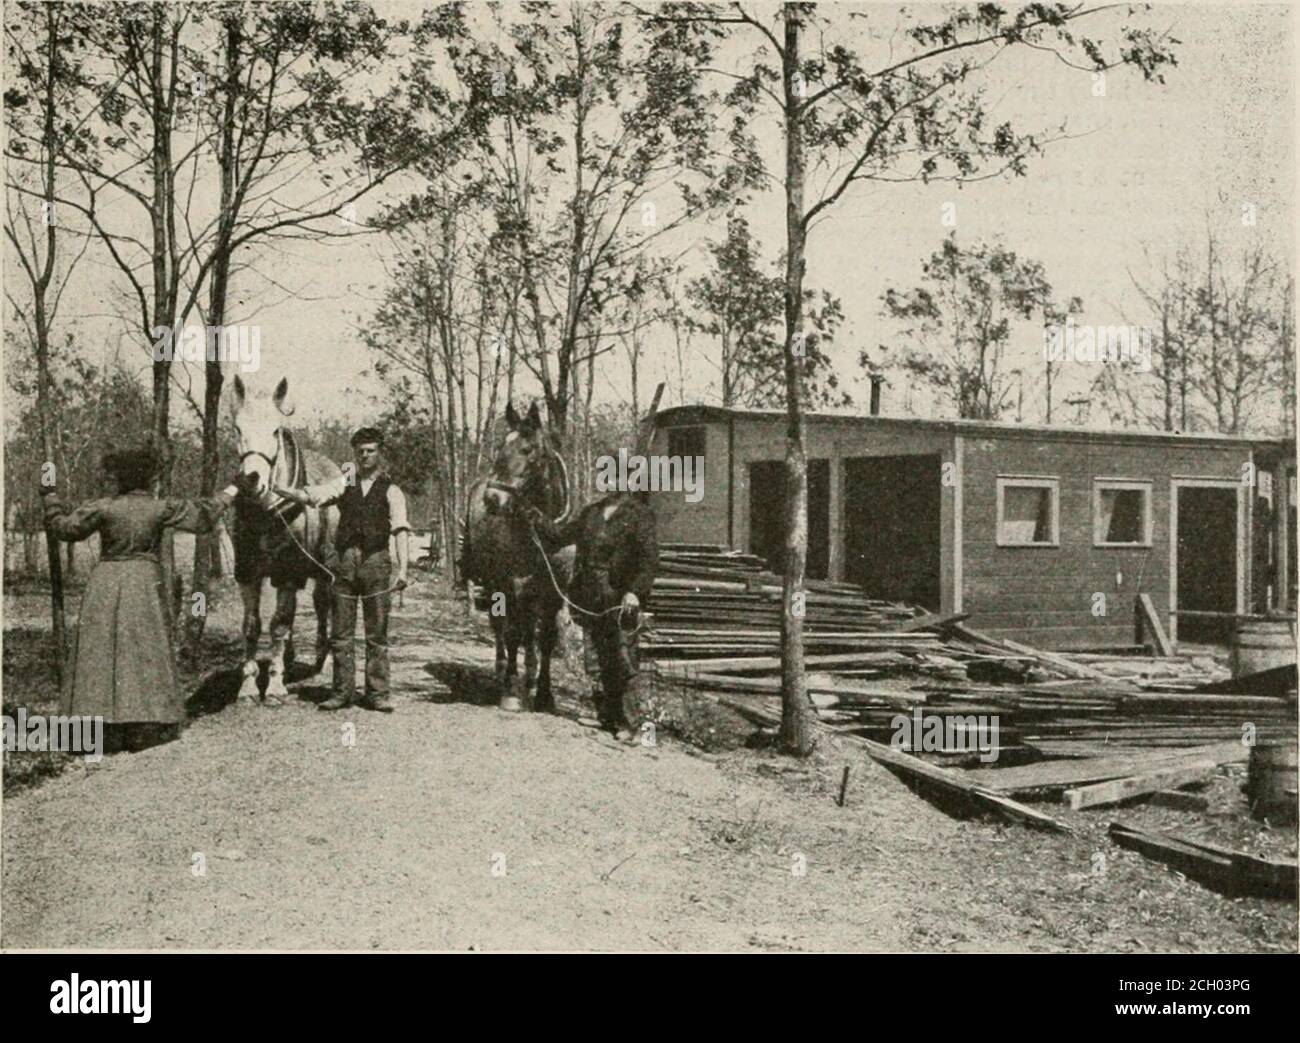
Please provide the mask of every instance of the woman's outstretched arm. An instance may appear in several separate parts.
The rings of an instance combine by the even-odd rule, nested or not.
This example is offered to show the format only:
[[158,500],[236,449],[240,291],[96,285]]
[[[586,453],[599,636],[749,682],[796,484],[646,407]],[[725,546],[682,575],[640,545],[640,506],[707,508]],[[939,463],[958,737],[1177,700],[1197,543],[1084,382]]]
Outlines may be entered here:
[[187,499],[170,499],[166,501],[167,509],[163,522],[164,526],[170,526],[185,532],[197,533],[210,531],[218,518],[234,500],[238,491],[237,485],[231,484],[210,498]]
[[60,500],[57,491],[52,488],[42,488],[45,524],[55,537],[66,542],[75,542],[86,538],[99,530],[102,520],[102,510],[105,500],[97,500],[71,509]]

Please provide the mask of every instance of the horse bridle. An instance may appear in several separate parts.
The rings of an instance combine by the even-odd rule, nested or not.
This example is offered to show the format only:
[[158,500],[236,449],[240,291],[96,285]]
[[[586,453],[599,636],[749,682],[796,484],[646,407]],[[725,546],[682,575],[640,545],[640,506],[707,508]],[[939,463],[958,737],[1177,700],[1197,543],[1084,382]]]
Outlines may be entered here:
[[[284,513],[286,509],[294,514],[301,505],[277,495],[273,490],[273,481],[278,461],[286,457],[283,427],[276,427],[276,447],[275,456],[271,457],[259,450],[247,450],[240,454],[239,461],[242,469],[243,462],[250,456],[260,457],[267,462],[269,469],[265,494],[267,501],[263,505],[266,510]],[[293,480],[292,474],[287,480],[290,485]]]
[[[525,489],[534,480],[533,476],[526,475],[523,480],[517,483],[504,482],[494,478],[489,478],[486,483],[486,487],[506,494],[522,502]],[[562,476],[561,487],[563,498],[563,506],[559,518],[567,517],[569,510],[569,497],[567,468],[561,455],[547,443],[542,449],[548,456],[558,462]]]

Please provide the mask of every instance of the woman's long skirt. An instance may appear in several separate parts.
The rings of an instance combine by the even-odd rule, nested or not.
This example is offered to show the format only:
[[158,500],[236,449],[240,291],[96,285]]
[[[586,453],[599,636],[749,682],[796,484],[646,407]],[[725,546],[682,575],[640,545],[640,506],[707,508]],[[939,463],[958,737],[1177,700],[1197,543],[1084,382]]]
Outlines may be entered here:
[[103,717],[106,723],[180,723],[186,714],[174,663],[171,634],[163,612],[161,568],[155,560],[141,558],[101,561],[90,576],[83,599],[67,681],[63,693],[63,713]]

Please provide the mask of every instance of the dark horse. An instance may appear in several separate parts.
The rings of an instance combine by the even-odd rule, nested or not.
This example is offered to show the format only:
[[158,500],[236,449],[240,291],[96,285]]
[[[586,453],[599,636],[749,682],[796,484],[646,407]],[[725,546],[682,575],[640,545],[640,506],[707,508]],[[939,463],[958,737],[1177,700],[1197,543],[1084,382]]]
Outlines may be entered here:
[[509,431],[489,475],[479,479],[468,489],[462,559],[462,576],[483,586],[495,639],[497,687],[502,710],[521,710],[524,704],[514,690],[519,646],[525,648],[525,676],[523,694],[525,701],[536,684],[533,710],[554,711],[549,664],[558,639],[558,615],[562,607],[561,593],[569,578],[568,554],[546,556],[519,508],[528,504],[561,521],[568,517],[569,505],[566,467],[543,428],[536,402],[521,421],[510,403],[505,413]]
[[342,475],[338,465],[321,454],[301,448],[283,421],[294,412],[286,403],[288,378],[280,380],[271,399],[247,399],[242,379],[234,378],[232,403],[237,444],[246,485],[236,502],[235,571],[244,606],[243,631],[246,653],[239,701],[256,701],[258,672],[256,653],[261,630],[260,602],[263,580],[269,577],[277,595],[271,622],[271,654],[265,702],[273,707],[286,698],[285,675],[293,659],[292,632],[298,593],[308,579],[313,580],[313,600],[317,623],[315,669],[319,673],[328,655],[333,579],[324,564],[327,547],[337,526],[337,509],[306,507],[287,501],[271,492],[273,486],[291,489],[330,481]]

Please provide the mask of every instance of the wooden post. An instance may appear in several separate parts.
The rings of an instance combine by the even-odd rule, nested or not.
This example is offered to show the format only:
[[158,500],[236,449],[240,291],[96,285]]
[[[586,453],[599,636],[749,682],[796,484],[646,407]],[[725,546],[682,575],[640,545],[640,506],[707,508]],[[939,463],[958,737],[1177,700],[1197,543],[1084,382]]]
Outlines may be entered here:
[[649,410],[639,421],[635,454],[644,456],[648,454],[653,440],[654,430],[654,422],[665,385],[662,381],[656,388]]
[[1293,607],[1289,604],[1290,574],[1289,518],[1290,514],[1289,493],[1289,479],[1286,461],[1284,456],[1278,462],[1273,473],[1274,577],[1274,590],[1271,608],[1280,613],[1287,613]]
[[1167,657],[1173,655],[1173,648],[1164,632],[1150,595],[1144,593],[1137,596],[1137,608],[1138,616],[1142,623],[1145,636],[1150,638],[1160,656]]

